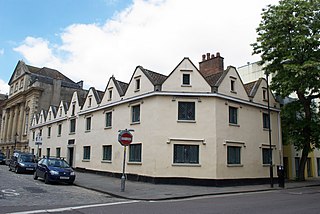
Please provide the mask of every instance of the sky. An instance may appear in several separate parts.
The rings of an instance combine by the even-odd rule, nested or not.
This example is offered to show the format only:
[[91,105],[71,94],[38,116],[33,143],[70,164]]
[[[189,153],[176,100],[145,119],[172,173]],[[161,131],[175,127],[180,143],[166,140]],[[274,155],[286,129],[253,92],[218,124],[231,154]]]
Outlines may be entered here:
[[256,29],[261,21],[261,11],[269,4],[277,4],[278,0],[179,0],[0,0],[0,93],[5,94],[9,91],[8,82],[19,60],[23,60],[27,64],[41,68],[46,67],[58,70],[75,82],[84,80],[84,88],[94,87],[99,90],[104,91],[109,79],[112,75],[118,80],[128,83],[136,67],[140,65],[147,69],[166,75],[170,73],[184,57],[189,57],[197,67],[202,58],[202,54],[219,52],[224,59],[225,67],[230,66],[239,67],[259,60],[259,55],[252,55],[253,50],[250,44],[256,42],[257,35]]

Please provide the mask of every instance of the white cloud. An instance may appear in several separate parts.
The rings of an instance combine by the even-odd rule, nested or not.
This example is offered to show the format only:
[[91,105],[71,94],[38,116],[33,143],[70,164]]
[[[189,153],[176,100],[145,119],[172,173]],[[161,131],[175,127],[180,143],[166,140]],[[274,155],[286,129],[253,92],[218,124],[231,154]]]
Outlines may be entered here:
[[197,65],[201,59],[201,55],[208,52],[214,53],[219,52],[225,59],[225,65],[240,66],[260,59],[256,56],[251,56],[252,50],[250,44],[255,42],[256,35],[255,30],[261,20],[260,15],[263,7],[278,0],[245,1],[223,0],[225,1],[209,0],[135,0],[132,5],[109,20],[103,25],[91,24],[75,24],[68,27],[61,33],[62,45],[52,44],[45,39],[28,37],[23,44],[15,49],[22,54],[31,65],[51,67],[57,69],[75,81],[84,80],[87,87],[93,86],[100,90],[104,89],[110,76],[114,74],[117,79],[128,82],[136,66],[140,65],[151,70],[165,74],[169,74],[184,57],[188,57]]
[[0,79],[0,94],[8,94],[9,92],[9,87],[7,83],[8,82],[3,81],[5,80]]

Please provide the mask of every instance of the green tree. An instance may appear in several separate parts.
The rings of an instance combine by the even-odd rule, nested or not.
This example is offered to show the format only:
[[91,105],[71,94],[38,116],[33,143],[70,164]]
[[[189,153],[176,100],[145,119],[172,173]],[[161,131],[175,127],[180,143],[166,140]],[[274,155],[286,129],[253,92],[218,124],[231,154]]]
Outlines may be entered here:
[[319,121],[319,115],[312,105],[313,101],[320,96],[320,37],[319,33],[320,29],[320,0],[280,0],[278,5],[268,5],[262,12],[262,20],[257,29],[258,35],[256,43],[252,44],[253,48],[253,54],[259,54],[266,74],[274,74],[271,84],[271,89],[283,97],[289,96],[292,93],[297,93],[298,100],[286,107],[282,113],[285,126],[284,129],[286,140],[290,143],[294,144],[297,149],[302,150],[302,155],[299,163],[298,180],[305,180],[304,171],[308,154],[315,148],[319,148],[319,135],[320,129],[318,124],[314,121]]

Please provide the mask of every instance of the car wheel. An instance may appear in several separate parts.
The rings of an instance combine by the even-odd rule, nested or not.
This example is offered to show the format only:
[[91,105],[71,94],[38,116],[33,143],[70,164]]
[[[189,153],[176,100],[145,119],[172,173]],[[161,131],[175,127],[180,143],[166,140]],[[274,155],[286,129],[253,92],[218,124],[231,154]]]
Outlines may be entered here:
[[11,171],[11,167],[9,165],[9,171]]
[[33,179],[36,180],[38,179],[38,174],[37,176],[36,170],[33,175]]
[[19,167],[16,167],[15,169],[15,173],[19,173],[20,172]]
[[70,185],[73,185],[74,181],[71,181],[67,183]]
[[50,182],[48,176],[48,174],[45,174],[44,179],[45,184],[49,184]]

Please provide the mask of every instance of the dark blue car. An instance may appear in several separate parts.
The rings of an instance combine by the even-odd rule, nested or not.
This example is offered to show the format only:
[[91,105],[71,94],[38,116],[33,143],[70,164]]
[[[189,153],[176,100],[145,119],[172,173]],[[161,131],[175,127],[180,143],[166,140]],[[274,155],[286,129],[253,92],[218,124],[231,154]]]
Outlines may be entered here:
[[43,178],[46,184],[53,182],[62,182],[70,184],[74,184],[73,183],[75,179],[75,174],[73,170],[64,159],[47,157],[42,159],[38,162],[33,178],[37,181],[38,177]]

